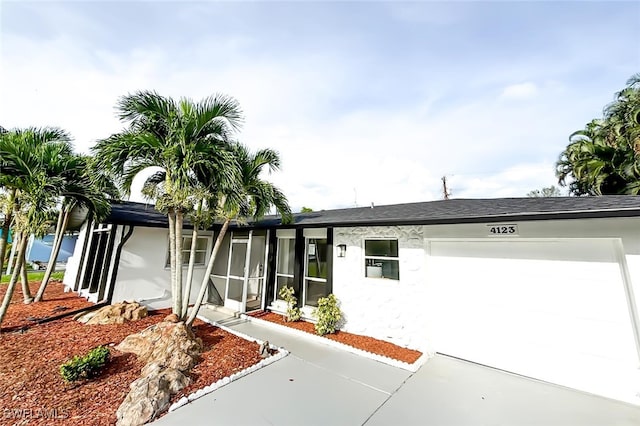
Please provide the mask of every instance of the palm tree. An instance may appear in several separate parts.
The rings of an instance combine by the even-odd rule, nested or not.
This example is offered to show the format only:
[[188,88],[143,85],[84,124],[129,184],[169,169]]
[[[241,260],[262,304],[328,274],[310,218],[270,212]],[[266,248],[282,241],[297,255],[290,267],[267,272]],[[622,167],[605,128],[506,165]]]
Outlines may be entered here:
[[625,88],[617,93],[614,101],[605,107],[603,119],[594,119],[581,130],[573,133],[569,139],[570,143],[561,154],[556,166],[556,174],[562,186],[569,185],[569,193],[577,195],[630,194],[636,195],[640,193],[640,74],[636,74],[629,79]]
[[[18,276],[25,266],[24,261],[27,242],[30,235],[42,236],[47,233],[52,224],[51,213],[55,207],[57,198],[64,187],[64,179],[61,175],[65,169],[66,159],[73,154],[69,134],[57,128],[29,128],[22,130],[12,130],[0,136],[0,162],[4,169],[12,169],[12,175],[2,175],[2,185],[14,195],[9,207],[17,237],[14,243],[18,247],[16,264],[0,309],[0,324],[4,317],[12,296]],[[23,290],[25,301],[29,301],[30,297],[28,286],[23,279]]]
[[280,159],[278,153],[270,149],[263,149],[252,154],[247,147],[236,142],[232,148],[235,157],[240,167],[240,174],[237,189],[230,191],[221,191],[216,208],[216,216],[222,221],[222,225],[211,253],[196,302],[186,322],[190,326],[195,319],[203,302],[209,277],[213,269],[215,259],[227,230],[232,220],[242,220],[247,217],[258,219],[266,214],[274,207],[285,223],[291,221],[291,211],[286,198],[282,192],[271,183],[262,179],[260,175],[266,167],[271,172],[280,169]]
[[636,153],[640,153],[640,72],[628,79],[626,87],[616,94],[614,102],[606,106],[604,110],[604,118],[607,125],[608,144],[619,146],[626,145]]
[[238,129],[242,122],[242,113],[236,100],[223,95],[214,95],[197,102],[184,98],[177,101],[150,91],[143,91],[121,97],[116,107],[120,119],[128,123],[127,129],[97,143],[93,150],[102,168],[121,178],[119,182],[126,193],[130,192],[133,179],[142,171],[154,166],[162,169],[162,188],[156,201],[156,209],[167,214],[169,225],[171,284],[173,300],[173,313],[182,316],[182,233],[185,214],[192,211],[196,202],[192,194],[193,183],[196,175],[213,170],[216,179],[234,182],[237,168],[228,152],[228,141],[231,134]]
[[119,199],[119,193],[113,182],[96,168],[95,161],[92,157],[74,154],[66,158],[60,173],[64,180],[64,188],[60,195],[61,200],[51,253],[43,279],[34,300],[36,302],[41,301],[54,269],[72,211],[76,206],[84,208],[92,215],[99,220],[105,217],[110,209],[109,199]]
[[625,193],[628,185],[625,170],[630,159],[628,150],[624,147],[620,149],[609,144],[604,137],[605,133],[602,129],[603,125],[602,120],[592,120],[584,130],[574,132],[570,137],[570,142],[558,161],[556,171],[561,186],[569,185],[569,193],[576,195],[596,195]]

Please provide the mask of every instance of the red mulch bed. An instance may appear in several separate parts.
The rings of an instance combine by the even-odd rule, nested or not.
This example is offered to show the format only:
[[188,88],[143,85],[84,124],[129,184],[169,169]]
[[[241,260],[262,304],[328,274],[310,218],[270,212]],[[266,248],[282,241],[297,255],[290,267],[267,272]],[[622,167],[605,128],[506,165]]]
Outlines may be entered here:
[[[323,336],[323,337],[369,352],[380,355],[411,364],[415,362],[422,354],[418,351],[401,347],[391,343],[366,336],[357,335],[342,331],[337,331],[336,333]],[[282,315],[271,312],[261,311],[260,312],[249,314],[260,319],[303,331],[312,334],[316,334],[313,323],[303,321],[291,322],[285,322]]]
[[[67,318],[61,319],[12,332],[0,332],[0,394],[1,424],[49,425],[55,423],[70,425],[110,425],[116,422],[115,412],[129,391],[129,384],[138,378],[143,364],[136,359],[135,355],[122,353],[110,347],[112,360],[101,374],[92,381],[85,381],[75,385],[65,384],[59,373],[59,366],[75,355],[82,355],[98,345],[115,345],[125,337],[160,321],[168,314],[169,310],[150,311],[149,317],[120,325],[84,325]],[[260,361],[258,345],[197,320],[194,325],[195,334],[202,339],[205,347],[201,361],[192,371],[193,383],[172,398],[173,403],[181,397]],[[12,313],[12,325],[30,324],[24,319],[29,316],[43,316],[52,309],[22,304],[22,296],[16,291],[17,302],[11,305],[8,312]],[[61,284],[50,284],[45,295],[50,303],[76,308],[88,304],[71,293],[62,293]],[[45,416],[58,415],[56,420]],[[7,286],[2,286],[0,298]],[[56,294],[65,294],[61,300]],[[17,414],[16,410],[24,410]]]
[[[23,295],[20,283],[17,283],[12,299],[2,323],[1,332],[14,331],[20,328],[34,325],[35,320],[54,316],[93,305],[92,303],[83,298],[79,298],[76,293],[70,292],[65,293],[63,284],[56,280],[52,280],[45,290],[43,301],[25,306],[23,302]],[[29,286],[32,296],[36,295],[40,282],[32,281]],[[8,285],[2,284],[0,287],[0,301],[4,298]]]

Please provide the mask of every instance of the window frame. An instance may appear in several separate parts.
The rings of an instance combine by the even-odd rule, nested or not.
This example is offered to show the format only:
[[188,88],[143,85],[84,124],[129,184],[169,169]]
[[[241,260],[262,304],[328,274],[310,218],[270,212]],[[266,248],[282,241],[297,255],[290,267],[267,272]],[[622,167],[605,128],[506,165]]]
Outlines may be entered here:
[[[315,305],[308,304],[308,281],[325,285],[325,290],[328,282],[328,278],[315,277],[309,276],[309,257],[311,254],[309,249],[311,240],[325,240],[325,246],[328,251],[328,239],[326,235],[323,237],[309,236],[305,236],[304,240],[305,242],[304,256],[303,261],[304,261],[303,284],[303,306],[308,306],[314,308],[318,307]],[[326,258],[325,259],[326,267],[329,268],[329,260],[327,254],[325,253]],[[314,247],[314,252],[313,256],[317,256],[317,247]]]
[[[281,277],[295,279],[295,248],[296,240],[295,235],[293,236],[285,235],[287,236],[277,236],[276,255],[275,275],[274,296],[274,300],[282,300],[278,293],[278,278]],[[293,248],[294,252],[294,270],[292,274],[287,273],[283,273],[279,271],[279,264],[281,248],[281,240],[288,240]]]
[[[199,249],[201,250],[196,249],[196,254],[204,252],[205,255],[203,263],[194,263],[194,268],[204,268],[207,264],[207,254],[211,252],[212,243],[213,239],[213,235],[209,234],[199,234],[196,239],[206,239],[207,242],[205,250]],[[185,240],[188,238],[192,238],[193,234],[189,233],[190,234],[183,234],[182,238],[183,242],[182,252],[183,254],[183,259],[182,266],[184,267],[189,265],[190,254],[191,250],[191,244],[185,245]],[[167,237],[167,245],[166,260],[164,268],[166,269],[170,269],[170,245]]]
[[[382,280],[400,281],[400,249],[399,238],[393,237],[365,237],[362,239],[363,261],[364,259],[362,272],[365,279]],[[397,262],[397,266],[398,274],[397,278],[393,277],[387,277],[383,276],[379,277],[371,277],[367,276],[367,260],[374,260],[393,261]],[[366,254],[366,241],[396,241],[398,252],[398,256],[371,256]]]

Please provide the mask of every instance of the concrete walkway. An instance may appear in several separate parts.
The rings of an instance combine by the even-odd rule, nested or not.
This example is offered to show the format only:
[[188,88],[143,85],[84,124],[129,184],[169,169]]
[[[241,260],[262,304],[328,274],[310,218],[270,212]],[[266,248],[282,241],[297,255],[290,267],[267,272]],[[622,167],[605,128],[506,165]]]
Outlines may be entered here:
[[223,320],[220,314],[203,310],[206,315],[235,330],[285,348],[291,352],[289,356],[217,390],[161,418],[155,425],[314,425],[518,425],[640,425],[640,408],[529,379],[444,356],[436,356],[415,373],[396,368],[318,343],[292,336],[288,333],[243,320],[228,318]]

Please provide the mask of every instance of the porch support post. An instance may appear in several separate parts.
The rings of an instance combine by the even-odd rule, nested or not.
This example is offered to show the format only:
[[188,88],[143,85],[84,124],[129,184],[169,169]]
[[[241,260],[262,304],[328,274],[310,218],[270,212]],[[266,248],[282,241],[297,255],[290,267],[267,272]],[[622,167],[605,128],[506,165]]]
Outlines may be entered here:
[[305,239],[303,233],[303,229],[299,228],[296,229],[295,242],[294,271],[294,292],[297,298],[298,308],[303,306],[302,294],[304,275],[304,263],[305,243]]
[[333,292],[333,257],[334,227],[327,227],[327,270],[326,289],[327,295]]
[[249,273],[252,245],[253,232],[251,229],[247,242],[247,246],[245,255],[244,270],[244,280],[243,284],[242,293],[241,312],[246,312],[246,306],[248,289]]
[[267,280],[265,300],[265,306],[267,307],[271,305],[274,300],[276,271],[277,247],[277,233],[275,228],[268,231],[268,250],[267,273]]

